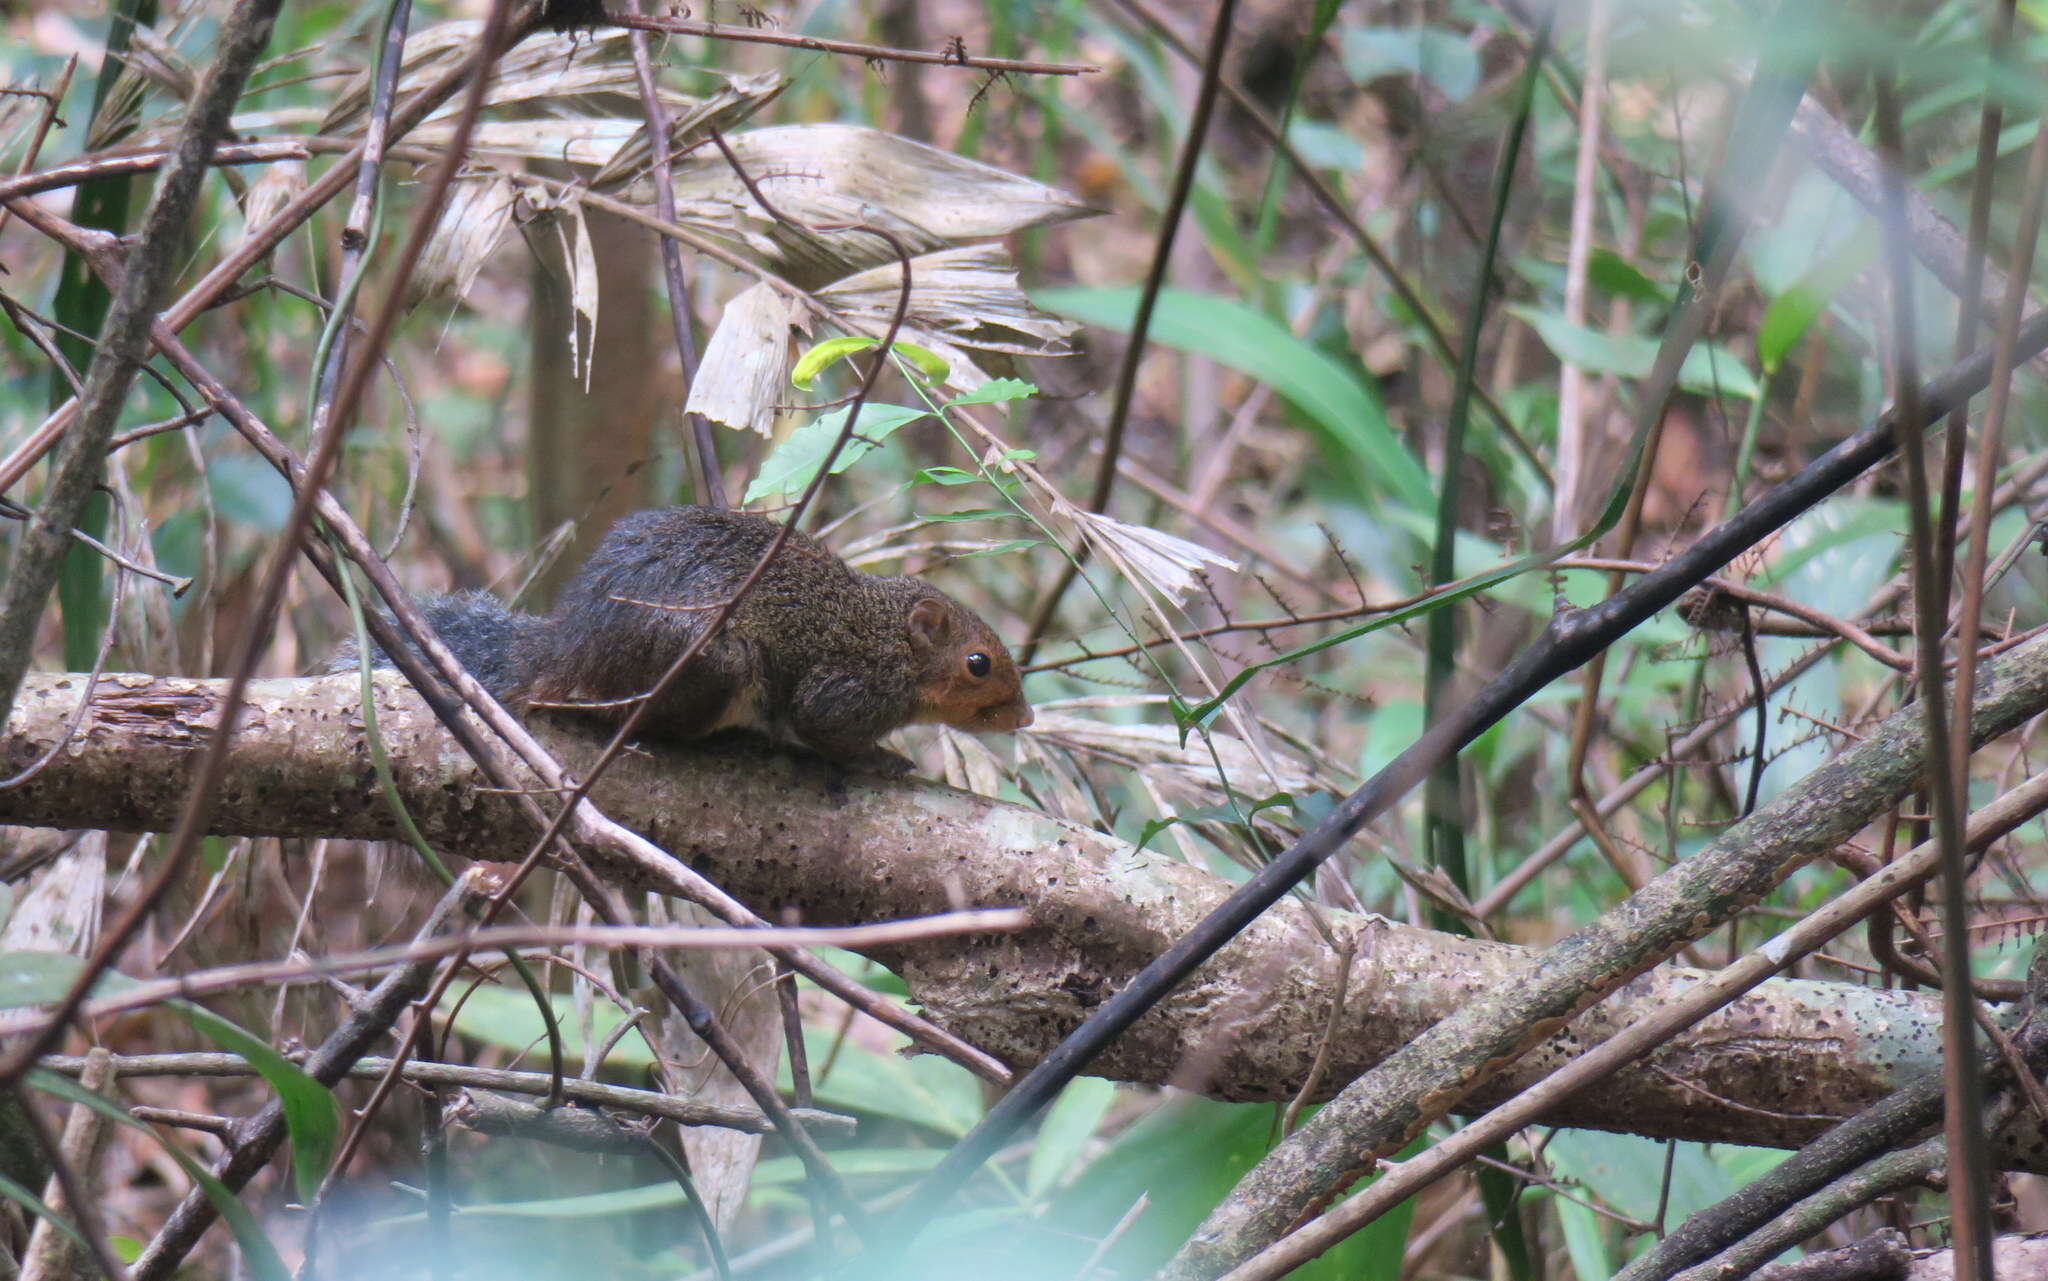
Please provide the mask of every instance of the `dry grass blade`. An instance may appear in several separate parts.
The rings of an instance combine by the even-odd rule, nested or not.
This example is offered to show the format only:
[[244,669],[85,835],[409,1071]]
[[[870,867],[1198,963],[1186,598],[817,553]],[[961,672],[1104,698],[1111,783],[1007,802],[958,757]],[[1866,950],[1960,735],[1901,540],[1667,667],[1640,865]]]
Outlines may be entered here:
[[[826,225],[861,222],[893,232],[919,256],[967,240],[1000,236],[1085,216],[1095,211],[1068,193],[979,162],[874,129],[837,123],[766,127],[726,139],[740,163],[781,211],[797,222]],[[810,232],[777,223],[759,205],[717,150],[702,149],[676,159],[674,175],[679,220],[715,229],[739,251],[802,286],[817,287],[859,271],[896,261],[886,242],[867,231]],[[651,204],[651,193],[628,192],[637,203]]]
[[415,277],[421,290],[450,289],[457,298],[466,296],[481,269],[512,228],[522,192],[515,180],[501,173],[489,173],[457,184],[451,191],[446,210],[420,258]]
[[1126,578],[1152,588],[1176,603],[1184,601],[1200,587],[1200,575],[1212,569],[1235,574],[1237,563],[1199,544],[1150,528],[1070,506],[1061,513],[1073,520],[1090,544]]
[[[913,282],[905,325],[915,334],[943,335],[950,343],[979,350],[1026,356],[1063,355],[1072,351],[1068,341],[1080,328],[1036,308],[1019,286],[1014,260],[999,244],[976,244],[924,254],[912,260]],[[819,299],[867,331],[878,332],[893,312],[900,283],[900,270],[893,263],[854,274],[816,291]]]

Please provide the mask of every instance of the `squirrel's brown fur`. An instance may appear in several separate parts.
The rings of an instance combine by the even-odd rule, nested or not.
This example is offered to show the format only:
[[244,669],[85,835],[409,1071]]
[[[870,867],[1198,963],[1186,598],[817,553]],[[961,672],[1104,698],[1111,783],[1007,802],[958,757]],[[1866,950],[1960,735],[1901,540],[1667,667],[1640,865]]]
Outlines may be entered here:
[[[1032,723],[1015,665],[1006,647],[974,612],[918,578],[876,576],[853,569],[812,538],[794,531],[730,618],[641,720],[640,732],[652,738],[690,739],[728,728],[747,728],[802,745],[849,766],[900,774],[910,762],[878,745],[880,737],[909,723],[936,722],[975,732],[1014,730]],[[634,513],[615,524],[545,618],[516,614],[477,594],[427,601],[427,616],[463,663],[509,702],[567,710],[618,724],[716,615],[772,544],[778,525],[752,513],[687,506]]]

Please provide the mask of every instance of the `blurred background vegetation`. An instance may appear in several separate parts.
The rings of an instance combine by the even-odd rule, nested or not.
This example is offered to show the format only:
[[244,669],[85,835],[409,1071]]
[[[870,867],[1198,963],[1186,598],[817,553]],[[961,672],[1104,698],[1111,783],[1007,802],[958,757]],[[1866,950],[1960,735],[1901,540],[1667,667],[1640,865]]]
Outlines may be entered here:
[[[898,428],[826,484],[807,522],[868,568],[923,572],[982,611],[1029,661],[1039,726],[1014,741],[907,732],[925,774],[1004,795],[1240,877],[1417,737],[1425,720],[1426,624],[1384,628],[1266,669],[1186,747],[1173,716],[1244,669],[1358,624],[1432,584],[1437,494],[1454,469],[1458,576],[1564,542],[1590,527],[1625,474],[1637,393],[1687,269],[1711,175],[1722,171],[1759,219],[1660,424],[1632,544],[1601,543],[1606,557],[1652,563],[1874,417],[1888,404],[1893,318],[1874,209],[1838,170],[1872,154],[1872,67],[1897,67],[1910,186],[1957,227],[1966,226],[1986,87],[2004,104],[1988,230],[1992,263],[2012,261],[2048,15],[2029,2],[1993,64],[1994,2],[1838,6],[1771,26],[1743,0],[1565,6],[1525,114],[1519,89],[1542,21],[1522,4],[1452,0],[1240,5],[1218,104],[1138,376],[1106,511],[1118,520],[1049,618],[1038,618],[1100,471],[1112,389],[1191,115],[1209,9],[1141,0],[833,0],[685,15],[788,34],[1091,65],[1083,76],[1002,75],[683,36],[654,43],[668,89],[704,97],[739,75],[787,77],[732,133],[826,121],[873,126],[1041,183],[1073,206],[1004,237],[1048,357],[976,348],[981,370],[1037,389],[992,407],[987,436],[929,416]],[[526,233],[472,246],[474,277],[421,291],[341,461],[335,491],[418,591],[483,587],[538,609],[614,516],[696,497],[682,373],[653,235],[601,209],[567,220],[517,208]],[[1537,945],[1565,934],[1741,814],[1757,746],[1741,632],[1696,628],[1667,612],[1610,652],[1581,785],[1596,800],[1646,772],[1595,843],[1574,826],[1576,680],[1561,681],[1461,757],[1462,858],[1445,865],[1415,799],[1316,878],[1317,901]],[[1082,1079],[925,1234],[928,1256],[990,1276],[1145,1276],[1270,1144],[1280,1111]],[[451,1276],[701,1276],[707,1261],[658,1166],[462,1135],[423,1158],[418,1101],[384,1111],[326,1229],[364,1277],[428,1275],[419,1194],[430,1167],[458,1187]],[[191,590],[131,581],[115,614],[107,561],[74,548],[35,665],[118,670],[217,674],[291,503],[287,485],[215,416],[138,437],[113,454],[92,531]],[[1507,1151],[1525,1178],[1505,1215],[1466,1176],[1447,1181],[1299,1276],[1609,1276],[1652,1232],[1753,1178],[1776,1154],[1583,1132],[1531,1133]],[[68,86],[35,156],[45,97],[0,98],[0,157],[10,172],[168,135],[221,17],[215,3],[29,1],[8,11],[0,64],[13,91]],[[167,902],[146,947],[164,971],[381,944],[407,935],[433,892],[376,850],[255,840],[208,842],[205,872]],[[982,1113],[983,1091],[951,1063],[895,1057],[892,1036],[810,991],[804,1005],[818,1104],[858,1114],[862,1136],[835,1157],[860,1194],[883,1205]],[[185,339],[275,431],[302,444],[323,298],[335,292],[342,201],[290,237]],[[1724,576],[1863,627],[1907,654],[1903,481],[1886,467],[1797,521]],[[106,302],[79,264],[15,219],[0,230],[0,451],[14,447],[70,389],[49,348],[82,370]],[[1894,666],[1762,612],[1754,656],[1771,694],[1760,795],[1804,775],[1902,696]],[[383,4],[288,3],[236,124],[249,137],[314,133],[373,60]],[[2017,380],[1991,553],[2022,549],[1991,588],[1984,618],[2001,635],[2035,627],[2048,574],[2026,545],[2043,510],[2041,383],[2031,367]],[[1523,574],[1461,608],[1453,688],[1491,675],[1562,605],[1601,599],[1605,567]],[[1970,885],[1980,976],[2016,978],[2037,925],[2035,828],[1994,850]],[[217,170],[205,187],[186,284],[331,159]],[[1807,118],[1763,161],[1727,153],[1730,104],[1771,59],[1816,59]],[[728,493],[802,463],[774,451],[857,385],[843,362],[806,392],[778,382],[771,435],[716,429]],[[796,1163],[770,1144],[728,1247],[790,1275],[808,1215]],[[105,1210],[116,1234],[144,1240],[185,1181],[150,1139],[123,1132],[110,1156]],[[487,986],[465,1004],[446,1052],[478,1063],[530,1062],[538,1024],[523,995]],[[296,576],[264,670],[317,671],[349,624],[324,584]],[[305,984],[250,990],[214,1008],[277,1045],[318,1040],[341,998]],[[1849,881],[1842,868],[1814,865],[1698,950],[1708,961],[1742,951]],[[83,225],[133,230],[148,180],[101,181],[41,198]],[[249,1083],[169,1078],[130,1084],[135,1101],[232,1115],[259,1097]],[[1915,294],[1923,371],[1951,359],[1954,284],[1922,258]],[[588,180],[595,165],[537,128],[483,159],[505,171]],[[685,252],[699,351],[747,279],[707,254]],[[638,112],[617,84],[493,114],[508,127]],[[88,919],[152,846],[118,839],[57,908]],[[148,1014],[99,1029],[124,1052],[202,1047],[183,1023]],[[1898,983],[1857,934],[1800,972],[1841,982]],[[157,374],[137,385],[120,430],[177,420],[193,403]],[[1449,442],[1458,342],[1481,315],[1470,434]],[[1865,1212],[1940,1240],[1942,1199],[1929,1193]],[[2048,1226],[2041,1181],[2013,1175],[2002,1211],[2019,1228]],[[387,181],[386,253],[425,165],[402,153]],[[550,58],[626,65],[623,41],[554,41]],[[615,1016],[565,972],[558,999],[583,1029]],[[637,1033],[619,1041],[604,1071],[643,1081],[653,1054]],[[1980,798],[2026,759],[2026,743],[1979,758]],[[1603,80],[1595,151],[1583,169],[1579,104]],[[949,399],[891,371],[874,403]],[[480,16],[480,5],[421,3],[412,29]],[[22,841],[8,869],[22,895],[49,852]],[[1501,199],[1493,181],[1512,123],[1528,128]],[[256,1204],[283,1225],[289,1184],[273,1181]],[[192,1274],[228,1275],[227,1245],[215,1240]],[[526,904],[537,919],[567,906],[540,885]],[[886,993],[901,983],[851,956],[845,963]],[[1482,297],[1488,225],[1503,225]],[[1281,124],[1285,154],[1245,110]],[[216,1152],[203,1133],[161,1140]]]

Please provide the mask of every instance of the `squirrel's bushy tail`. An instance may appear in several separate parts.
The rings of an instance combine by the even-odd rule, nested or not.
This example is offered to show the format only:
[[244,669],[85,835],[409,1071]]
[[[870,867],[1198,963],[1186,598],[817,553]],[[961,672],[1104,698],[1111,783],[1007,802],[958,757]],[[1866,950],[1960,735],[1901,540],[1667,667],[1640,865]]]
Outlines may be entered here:
[[[420,609],[459,662],[501,701],[517,694],[520,680],[517,652],[522,642],[543,620],[508,608],[494,596],[480,590],[421,597]],[[333,673],[357,668],[357,649],[351,637],[338,648],[326,669]],[[393,664],[380,646],[373,656],[373,666],[388,667]]]

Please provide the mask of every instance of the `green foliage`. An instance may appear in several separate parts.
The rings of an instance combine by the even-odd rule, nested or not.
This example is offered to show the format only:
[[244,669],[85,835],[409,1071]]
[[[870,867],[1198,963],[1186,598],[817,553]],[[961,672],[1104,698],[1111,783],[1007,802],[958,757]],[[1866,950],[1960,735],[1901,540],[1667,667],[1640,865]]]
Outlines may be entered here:
[[[745,493],[744,501],[751,503],[773,495],[794,495],[805,489],[817,474],[845,430],[851,405],[829,411],[794,431],[774,449]],[[832,459],[831,474],[843,473],[902,426],[929,416],[927,411],[894,405],[870,403],[862,406],[854,431]]]
[[[1229,299],[1169,290],[1163,292],[1149,336],[1152,342],[1216,360],[1273,387],[1306,416],[1335,462],[1355,484],[1354,494],[1394,497],[1418,511],[1434,510],[1434,491],[1423,468],[1394,432],[1376,394],[1356,373],[1258,311]],[[1132,289],[1055,289],[1034,291],[1033,298],[1051,311],[1119,331],[1128,329],[1138,295]]]

